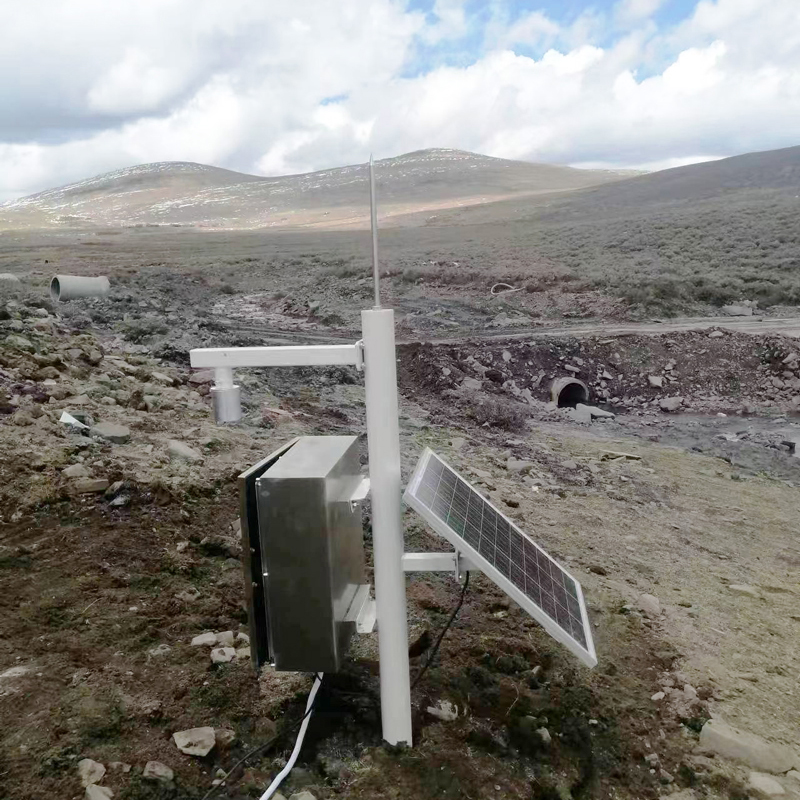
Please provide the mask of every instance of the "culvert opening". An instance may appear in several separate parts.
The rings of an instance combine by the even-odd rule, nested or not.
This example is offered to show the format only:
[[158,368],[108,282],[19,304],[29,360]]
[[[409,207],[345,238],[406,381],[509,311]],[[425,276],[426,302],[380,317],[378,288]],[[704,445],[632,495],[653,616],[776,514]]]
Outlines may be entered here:
[[589,391],[587,385],[577,379],[565,378],[555,381],[551,389],[552,399],[560,408],[569,407],[573,408],[580,403],[588,403],[589,397]]
[[60,283],[58,277],[53,277],[51,281],[50,288],[50,293],[52,301],[60,301],[60,290],[61,292]]

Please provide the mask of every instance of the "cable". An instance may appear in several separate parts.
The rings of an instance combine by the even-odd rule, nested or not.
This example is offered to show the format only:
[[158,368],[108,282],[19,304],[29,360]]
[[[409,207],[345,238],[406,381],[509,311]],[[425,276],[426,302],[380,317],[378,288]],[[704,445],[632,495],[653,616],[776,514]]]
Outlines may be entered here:
[[300,752],[313,709],[315,698],[322,681],[322,673],[317,673],[318,680],[313,685],[308,698],[305,715],[302,720],[295,746],[286,765],[275,778],[259,800],[269,800],[277,790],[284,779],[292,770]]
[[440,633],[432,649],[429,657],[424,665],[413,681],[410,688],[413,690],[419,682],[435,658],[444,637],[462,606],[466,595],[469,584],[470,573],[467,570],[465,579],[458,602],[446,624]]
[[[253,749],[244,756],[227,772],[218,785],[211,787],[200,800],[207,800],[214,791],[222,788],[229,777],[243,764],[254,755],[265,752],[281,738],[295,730],[304,723],[313,711],[313,702],[308,706],[303,716],[291,725],[281,731],[266,742]],[[315,698],[318,689],[322,682],[322,673],[317,673],[314,677],[314,683],[309,698]]]

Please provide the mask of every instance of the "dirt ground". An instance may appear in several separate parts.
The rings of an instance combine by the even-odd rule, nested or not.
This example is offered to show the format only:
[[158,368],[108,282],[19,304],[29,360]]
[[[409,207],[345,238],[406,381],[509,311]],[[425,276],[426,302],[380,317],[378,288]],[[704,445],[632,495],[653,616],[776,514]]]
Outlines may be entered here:
[[[432,667],[413,693],[415,748],[395,751],[380,744],[376,634],[359,639],[343,672],[326,678],[299,763],[283,794],[308,790],[317,798],[742,798],[748,796],[746,767],[696,754],[699,730],[712,714],[775,743],[799,748],[800,547],[797,542],[799,461],[787,444],[796,433],[794,377],[785,376],[792,343],[781,337],[697,332],[658,337],[475,342],[400,348],[402,470],[407,478],[425,445],[436,449],[583,583],[600,663],[586,670],[483,576],[474,575],[463,606]],[[211,664],[208,647],[191,647],[192,638],[206,631],[247,633],[240,546],[233,524],[239,512],[235,475],[297,434],[354,433],[366,454],[362,378],[348,369],[241,372],[246,415],[240,427],[216,428],[209,411],[208,378],[191,374],[185,357],[189,346],[255,342],[219,323],[213,311],[226,280],[265,293],[281,274],[248,276],[246,263],[203,272],[225,249],[192,250],[194,262],[176,269],[180,240],[148,272],[117,244],[90,254],[87,269],[113,258],[114,291],[108,301],[49,306],[42,243],[4,250],[5,264],[28,265],[23,284],[4,295],[0,360],[0,572],[0,798],[83,797],[76,764],[86,757],[102,763],[115,798],[204,798],[217,774],[278,733],[284,734],[271,749],[251,759],[208,797],[258,797],[290,752],[311,679],[303,674],[254,673],[244,653],[229,664]],[[408,588],[412,675],[458,600],[459,587],[451,575],[413,575]],[[577,360],[578,374],[616,418],[585,424],[547,403],[549,382]],[[321,295],[342,323],[319,325],[313,309],[284,304],[274,327],[291,318],[309,335],[350,333],[360,296],[334,302],[332,282]],[[175,730],[214,726],[219,744],[204,758],[183,755],[170,739]],[[109,441],[58,422],[64,409],[93,425],[106,421],[129,428],[126,441]],[[444,544],[410,511],[405,512],[407,549],[440,550]],[[145,778],[145,764],[158,760],[175,772],[170,783]],[[428,711],[446,700],[459,709],[456,720],[442,721]],[[683,412],[663,413],[659,401],[681,393]],[[73,241],[58,252],[72,254],[63,271],[73,271],[81,250]],[[657,597],[659,613],[642,608],[643,593]],[[371,559],[371,531],[367,505],[364,544]],[[197,456],[180,456],[172,441],[188,445]],[[651,385],[649,375],[664,378],[662,391]],[[787,797],[800,792],[785,776]],[[522,401],[511,385],[532,392]]]

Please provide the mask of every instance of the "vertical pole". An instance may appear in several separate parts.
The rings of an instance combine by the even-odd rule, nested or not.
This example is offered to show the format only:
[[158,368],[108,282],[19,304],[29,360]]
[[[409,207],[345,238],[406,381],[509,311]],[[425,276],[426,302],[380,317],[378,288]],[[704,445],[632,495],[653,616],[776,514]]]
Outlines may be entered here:
[[405,577],[402,564],[404,548],[401,514],[401,475],[394,321],[394,312],[390,309],[362,310],[368,447],[371,491],[375,586],[379,641],[381,709],[383,738],[391,744],[412,743],[410,686]]
[[380,285],[378,253],[378,238],[377,205],[373,160],[372,155],[370,155],[369,168],[370,192],[370,203],[372,242],[373,271],[374,285],[374,308],[381,308],[380,297]]

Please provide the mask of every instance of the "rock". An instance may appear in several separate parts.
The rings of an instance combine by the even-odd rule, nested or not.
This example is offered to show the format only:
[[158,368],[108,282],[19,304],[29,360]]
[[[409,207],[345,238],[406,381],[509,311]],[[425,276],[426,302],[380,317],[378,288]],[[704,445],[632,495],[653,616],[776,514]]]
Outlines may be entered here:
[[85,800],[110,800],[113,796],[113,792],[110,788],[94,785],[90,785],[86,787],[84,796]]
[[34,424],[35,420],[31,414],[25,411],[17,411],[12,418],[13,423],[20,427],[26,427]]
[[202,757],[206,756],[214,747],[216,743],[215,731],[213,727],[206,726],[180,731],[173,733],[172,738],[177,748],[184,754]]
[[[316,798],[313,794],[306,790],[298,793],[292,794],[288,800],[316,800]],[[274,799],[278,797],[277,793],[276,795],[273,795]]]
[[251,658],[251,653],[249,645],[242,647],[235,649],[236,660],[245,660]]
[[552,737],[547,728],[542,727],[535,730],[544,745],[550,745],[552,741]]
[[651,700],[654,702],[660,702],[666,697],[665,692],[661,691],[658,692],[651,696]]
[[736,317],[747,316],[753,316],[753,306],[737,305],[726,305],[722,307],[722,312],[728,316]]
[[5,342],[7,347],[14,349],[32,353],[36,349],[32,342],[21,335],[13,334],[6,337]]
[[123,444],[129,442],[132,433],[128,427],[108,422],[101,422],[93,426],[90,431],[91,435],[96,436],[116,444]]
[[659,400],[659,405],[662,410],[666,412],[673,412],[678,410],[682,406],[684,401],[683,397],[676,396],[674,397],[663,398]]
[[203,457],[199,452],[188,445],[177,440],[170,440],[168,443],[168,451],[170,455],[176,458],[190,462],[195,462],[202,461]]
[[[201,593],[193,587],[192,589],[185,590],[175,595],[176,598],[184,602],[191,603],[196,602],[201,597]],[[215,639],[214,641],[209,644],[215,644]],[[192,639],[192,644],[195,642]]]
[[222,647],[232,647],[234,643],[234,636],[233,631],[227,630],[229,631],[220,632],[215,634],[216,639],[216,643]]
[[74,464],[67,467],[62,470],[62,475],[68,478],[86,478],[90,476],[90,472],[83,464]]
[[168,386],[172,386],[175,382],[173,378],[163,373],[159,372],[152,372],[150,377],[154,381],[163,385]]
[[573,409],[568,409],[569,416],[576,422],[584,424],[591,424],[592,420],[592,414],[588,407],[582,404],[580,404]]
[[794,780],[800,782],[800,771],[796,770],[790,770],[787,774],[786,772],[786,777]]
[[188,380],[189,384],[196,386],[200,386],[212,384],[214,380],[214,375],[212,370],[201,370],[192,373]]
[[107,497],[114,497],[125,487],[125,481],[119,480],[111,484],[105,493]]
[[779,744],[772,744],[757,736],[734,728],[719,718],[706,721],[701,731],[698,747],[699,752],[712,753],[727,758],[740,761],[756,770],[778,774],[785,773],[797,765],[798,757],[790,748]]
[[720,330],[715,330],[708,334],[708,338],[720,338],[724,336],[724,332]]
[[219,647],[221,648],[216,648],[211,651],[211,661],[214,663],[228,663],[232,661],[236,658],[236,651],[231,647]]
[[236,740],[237,736],[234,730],[223,728],[216,728],[214,731],[216,743],[219,748],[225,748],[231,746]]
[[[533,462],[523,460],[519,460],[510,456],[506,462],[506,469],[510,472],[524,474],[529,472],[534,465]],[[481,478],[491,478],[491,475],[487,473],[486,477],[478,471],[474,470]]]
[[127,763],[119,761],[109,762],[109,768],[112,770],[121,772],[125,774],[129,773],[131,770],[131,765]]
[[0,273],[0,283],[8,285],[15,285],[20,284],[20,279],[15,275],[11,273]]
[[507,363],[507,362],[511,361],[512,357],[512,354],[507,350],[503,350],[502,353],[502,357],[503,361]]
[[77,765],[79,778],[84,787],[98,783],[102,780],[106,773],[106,769],[103,764],[88,758],[84,758],[79,761]]
[[650,753],[643,757],[645,761],[651,768],[657,768],[660,764],[660,760],[658,754],[654,753]]
[[470,377],[465,377],[461,384],[461,388],[467,391],[480,391],[482,388],[482,383],[480,380]]
[[572,460],[566,460],[561,462],[560,466],[564,469],[571,471],[574,471],[578,469],[578,465],[576,461]]
[[662,376],[649,375],[648,380],[651,387],[656,388],[663,388],[663,382],[664,380]]
[[455,705],[446,700],[440,700],[436,705],[427,707],[426,710],[430,715],[442,721],[449,722],[456,720],[458,717],[458,710]]
[[73,487],[76,493],[81,494],[97,493],[106,491],[109,485],[108,479],[83,478],[75,480]]
[[760,772],[752,771],[748,777],[748,787],[755,790],[770,796],[776,796],[785,794],[786,792],[783,786],[771,776]]
[[466,439],[462,438],[454,438],[450,441],[450,445],[453,450],[458,451],[462,449],[466,444]]
[[662,611],[659,599],[655,596],[644,593],[638,599],[638,607],[648,616],[655,617],[660,615]]
[[168,644],[162,643],[156,647],[148,650],[148,655],[155,657],[159,657],[167,655],[172,649]]
[[155,761],[148,761],[143,769],[142,777],[146,779],[158,780],[164,782],[171,782],[174,778],[174,774],[173,770],[161,762]]
[[565,363],[564,368],[567,372],[568,371],[574,375],[580,373],[580,369],[577,367],[572,365],[566,364]]
[[216,634],[209,632],[207,632],[194,637],[191,641],[191,646],[214,646],[217,642]]
[[575,408],[576,411],[588,410],[592,418],[615,418],[616,415],[612,412],[599,408],[578,403]]
[[729,590],[735,594],[750,597],[758,600],[761,596],[758,590],[751,586],[743,584],[732,584],[728,586]]
[[240,632],[236,636],[236,642],[242,645],[248,645],[249,647],[250,642],[250,638],[248,634]]

